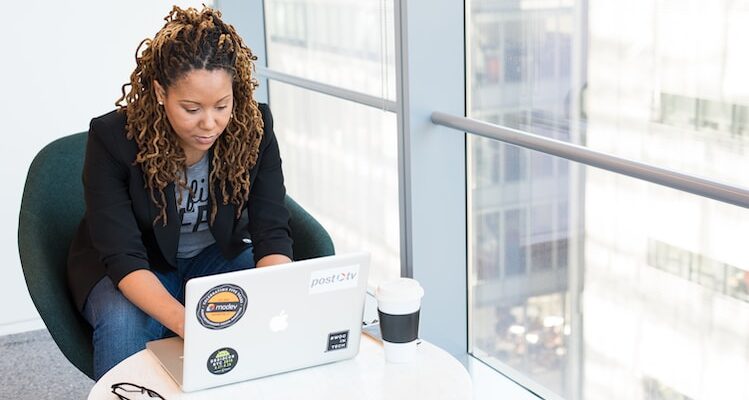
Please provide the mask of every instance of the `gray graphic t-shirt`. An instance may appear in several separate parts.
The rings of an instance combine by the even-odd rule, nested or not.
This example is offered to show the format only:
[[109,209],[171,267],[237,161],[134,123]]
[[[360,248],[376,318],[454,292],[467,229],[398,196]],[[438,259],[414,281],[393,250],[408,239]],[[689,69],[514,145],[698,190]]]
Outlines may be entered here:
[[[190,190],[182,190],[182,197],[179,209],[179,213],[182,223],[177,254],[177,258],[189,258],[193,257],[215,242],[208,224],[210,211],[208,203],[209,195],[209,173],[208,152],[197,164],[187,167],[187,185],[192,191],[194,196],[190,196]],[[176,189],[179,190],[179,184]]]

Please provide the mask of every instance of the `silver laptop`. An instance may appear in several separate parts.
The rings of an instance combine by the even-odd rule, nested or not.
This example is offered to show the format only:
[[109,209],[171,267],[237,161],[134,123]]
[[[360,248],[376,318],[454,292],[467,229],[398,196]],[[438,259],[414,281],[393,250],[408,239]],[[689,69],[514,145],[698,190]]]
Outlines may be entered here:
[[147,343],[147,349],[151,351],[170,375],[186,392],[213,387],[352,358],[358,354],[369,265],[369,253],[354,253],[313,259],[269,267],[246,270],[191,279],[186,285],[184,341],[178,337],[163,339]]

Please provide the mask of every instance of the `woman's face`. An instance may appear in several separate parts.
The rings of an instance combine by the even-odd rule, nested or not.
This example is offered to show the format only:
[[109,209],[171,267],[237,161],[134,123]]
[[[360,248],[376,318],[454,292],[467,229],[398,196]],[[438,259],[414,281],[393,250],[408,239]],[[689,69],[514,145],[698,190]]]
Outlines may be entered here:
[[163,104],[168,120],[177,136],[179,143],[186,155],[188,165],[199,161],[215,142],[222,133],[230,121],[233,107],[232,76],[223,69],[215,69],[210,71],[203,69],[197,69],[191,71],[167,88],[162,87],[156,80],[154,85],[158,101]]

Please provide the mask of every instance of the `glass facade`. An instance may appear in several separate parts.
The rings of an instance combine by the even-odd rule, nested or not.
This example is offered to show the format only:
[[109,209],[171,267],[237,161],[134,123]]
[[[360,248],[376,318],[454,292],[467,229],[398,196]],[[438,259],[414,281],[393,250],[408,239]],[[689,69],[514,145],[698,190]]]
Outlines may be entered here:
[[[490,364],[568,399],[704,399],[749,397],[744,378],[749,372],[748,252],[742,242],[749,231],[749,214],[746,210],[516,147],[468,135],[470,352]],[[735,2],[698,0],[687,3],[673,0],[634,3],[599,0],[471,0],[466,3],[467,95],[469,117],[585,146],[603,152],[741,186],[748,186],[746,121],[749,104],[749,80],[742,73],[749,64],[739,38],[746,36],[749,9]]]

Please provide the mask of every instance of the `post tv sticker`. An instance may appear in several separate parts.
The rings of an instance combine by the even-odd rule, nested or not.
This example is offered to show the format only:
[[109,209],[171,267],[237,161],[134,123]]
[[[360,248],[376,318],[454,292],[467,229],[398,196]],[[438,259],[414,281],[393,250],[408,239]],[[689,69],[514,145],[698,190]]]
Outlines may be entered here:
[[322,270],[313,272],[310,277],[309,284],[309,294],[314,294],[347,289],[358,287],[359,269],[359,264],[344,267]]
[[230,284],[222,284],[211,289],[200,298],[197,308],[197,318],[201,325],[207,328],[216,330],[230,327],[238,321],[243,315],[246,309],[246,294],[243,289],[238,286]]
[[238,354],[234,349],[226,347],[228,348],[222,348],[212,353],[208,359],[207,364],[207,368],[209,372],[215,375],[221,375],[229,372],[238,364]]

